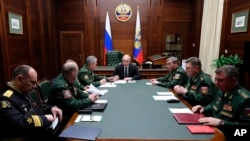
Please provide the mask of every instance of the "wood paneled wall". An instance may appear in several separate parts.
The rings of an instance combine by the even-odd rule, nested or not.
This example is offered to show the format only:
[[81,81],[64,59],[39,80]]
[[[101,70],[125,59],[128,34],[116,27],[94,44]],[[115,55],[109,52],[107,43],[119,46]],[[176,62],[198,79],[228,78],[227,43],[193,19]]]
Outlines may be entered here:
[[[248,29],[247,32],[233,33],[231,33],[232,13],[247,9],[250,9],[250,1],[248,0],[225,0],[224,4],[223,23],[222,30],[221,45],[220,50],[220,54],[225,54],[227,55],[234,54],[238,54],[243,60],[244,56],[244,53],[245,43],[250,41],[250,19],[248,19],[247,24]],[[249,90],[250,90],[250,85],[249,81],[250,79],[250,72],[247,71],[242,68],[240,68],[240,83]],[[247,59],[250,60],[249,51]],[[226,49],[228,53],[226,54],[225,51]]]
[[[103,65],[103,58],[104,34],[106,11],[109,11],[111,30],[114,50],[115,49],[131,55],[133,54],[133,49],[135,29],[137,5],[139,6],[141,27],[143,53],[145,58],[150,55],[162,53],[165,51],[165,38],[166,34],[172,34],[176,33],[181,34],[182,40],[182,58],[186,58],[190,56],[198,56],[199,48],[200,32],[202,12],[203,0],[135,0],[104,0],[76,0],[72,1],[64,0],[56,0],[56,35],[58,40],[61,31],[84,31],[84,46],[82,58],[84,59],[89,55],[95,55],[99,60],[99,65]],[[130,5],[133,11],[132,18],[126,22],[119,22],[116,18],[114,13],[116,6],[121,3],[126,3]],[[60,42],[57,40],[58,46]],[[60,46],[57,47],[60,51]]]
[[[147,56],[161,53],[165,51],[165,38],[166,34],[171,34],[176,33],[181,34],[182,40],[182,58],[186,58],[190,56],[198,56],[203,0],[0,0],[0,44],[1,48],[0,65],[4,67],[0,71],[0,88],[11,79],[11,72],[17,65],[24,64],[28,64],[32,66],[38,71],[39,79],[46,77],[51,79],[60,73],[61,66],[63,62],[61,53],[60,38],[60,33],[71,33],[78,32],[83,34],[82,59],[84,60],[89,55],[95,55],[98,59],[98,64],[103,65],[104,28],[105,24],[106,10],[108,10],[110,18],[114,49],[132,55],[133,51],[137,6],[139,6],[140,14],[143,53],[145,60]],[[14,12],[22,15],[23,21],[23,35],[9,33],[8,16],[8,11]],[[130,5],[133,11],[133,16],[128,22],[119,22],[115,17],[114,13],[116,6],[121,3],[126,3]],[[77,42],[72,39],[73,42]],[[83,64],[77,64],[80,66]]]
[[[53,0],[0,0],[0,35],[1,55],[1,59],[0,63],[2,67],[0,72],[1,78],[1,86],[11,79],[11,73],[16,66],[23,64],[27,64],[33,66],[38,72],[38,79],[45,77],[52,77],[55,73],[55,69],[52,67],[56,65],[57,56],[54,55],[55,51],[55,25],[53,19],[55,17],[53,13],[54,11],[54,4]],[[16,13],[22,16],[23,34],[15,34],[9,33],[9,29],[8,14],[9,11]]]

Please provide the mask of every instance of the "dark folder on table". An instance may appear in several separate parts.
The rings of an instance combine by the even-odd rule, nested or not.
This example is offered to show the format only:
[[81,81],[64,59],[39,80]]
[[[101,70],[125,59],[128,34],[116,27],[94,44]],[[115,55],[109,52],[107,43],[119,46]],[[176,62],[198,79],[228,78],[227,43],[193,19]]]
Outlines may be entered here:
[[101,128],[88,127],[72,125],[73,126],[70,126],[64,130],[62,132],[59,136],[59,137],[66,138],[82,139],[87,140],[96,140],[97,136],[98,137],[102,130]]
[[107,104],[108,103],[93,103],[93,104],[83,109],[87,110],[100,111],[102,111],[106,108]]
[[173,116],[179,124],[200,124],[200,122],[198,120],[203,117],[206,117],[202,114],[198,114],[184,113],[174,113]]

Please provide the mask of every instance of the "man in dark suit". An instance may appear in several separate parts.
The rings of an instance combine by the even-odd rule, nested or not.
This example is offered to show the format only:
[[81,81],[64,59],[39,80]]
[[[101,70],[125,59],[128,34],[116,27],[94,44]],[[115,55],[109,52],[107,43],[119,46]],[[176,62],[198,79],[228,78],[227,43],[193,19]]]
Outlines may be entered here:
[[125,81],[130,80],[136,80],[141,79],[141,76],[139,71],[136,65],[131,63],[131,57],[129,55],[125,54],[122,59],[122,64],[120,64],[116,66],[114,71],[112,75],[113,76],[108,79],[111,81],[115,81],[120,79],[127,80]]

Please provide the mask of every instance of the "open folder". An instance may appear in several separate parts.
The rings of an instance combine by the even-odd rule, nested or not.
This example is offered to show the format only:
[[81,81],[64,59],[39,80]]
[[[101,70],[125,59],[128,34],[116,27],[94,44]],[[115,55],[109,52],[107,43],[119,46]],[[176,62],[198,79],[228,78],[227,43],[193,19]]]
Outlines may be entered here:
[[59,136],[59,137],[66,138],[82,139],[87,140],[96,140],[99,135],[100,134],[102,130],[101,128],[88,127],[73,125],[71,126],[70,126],[64,130],[63,130]]

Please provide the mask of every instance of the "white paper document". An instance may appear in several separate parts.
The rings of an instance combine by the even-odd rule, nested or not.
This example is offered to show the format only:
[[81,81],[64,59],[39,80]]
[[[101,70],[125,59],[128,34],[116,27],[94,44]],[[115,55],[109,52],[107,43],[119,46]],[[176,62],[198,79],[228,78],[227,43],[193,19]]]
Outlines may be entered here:
[[81,121],[91,121],[98,122],[102,120],[102,116],[98,115],[83,115],[83,118],[82,116]]
[[130,80],[126,83],[136,83],[136,81],[134,80]]
[[171,92],[157,92],[158,95],[162,95],[171,96],[175,95]]
[[161,96],[155,95],[157,96],[153,96],[154,100],[164,100],[165,101],[171,99],[175,99],[179,100],[177,97],[173,96]]
[[103,95],[103,93],[92,84],[90,84],[89,89],[86,90],[91,93],[96,93],[100,95]]
[[79,114],[77,118],[76,117],[75,122],[79,122],[81,120],[82,116],[82,115]]
[[150,82],[146,82],[146,85],[152,85],[152,83]]
[[95,103],[107,103],[107,100],[96,100]]
[[99,86],[102,87],[116,87],[116,84],[112,83],[104,83],[106,84]]
[[98,90],[100,91],[100,95],[103,95],[107,93],[109,91],[107,90]]
[[128,82],[125,80],[118,80],[113,82],[116,84],[126,84]]
[[193,112],[188,108],[169,108],[170,112],[173,113],[189,113],[193,114]]
[[57,126],[59,122],[59,118],[57,116],[56,118],[52,123],[50,127],[53,131]]

